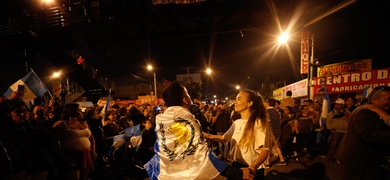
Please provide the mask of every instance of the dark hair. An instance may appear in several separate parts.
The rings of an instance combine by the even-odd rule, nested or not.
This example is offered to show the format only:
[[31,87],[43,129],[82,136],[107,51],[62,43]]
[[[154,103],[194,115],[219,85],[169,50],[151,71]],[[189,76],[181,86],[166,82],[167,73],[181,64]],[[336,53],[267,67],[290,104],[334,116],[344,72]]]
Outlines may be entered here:
[[15,99],[7,100],[4,101],[5,105],[5,112],[11,112],[19,108],[24,106],[24,108],[25,106],[27,110],[28,108],[26,104],[22,99],[18,98]]
[[321,102],[317,100],[318,101],[313,102],[316,103],[317,103],[321,106],[322,106]]
[[108,117],[111,115],[116,116],[116,112],[115,111],[110,109],[111,110],[107,110],[104,115],[104,119],[102,120],[106,121],[110,119]]
[[62,118],[60,119],[65,120],[69,120],[71,118],[75,117],[79,117],[81,114],[79,107],[79,104],[75,103],[70,103],[65,105],[62,113]]
[[116,109],[120,109],[119,105],[115,104],[110,108]]
[[285,108],[286,108],[291,112],[289,113],[294,113],[294,109],[290,106],[285,106]]
[[287,91],[286,94],[286,96],[292,96],[292,91]]
[[164,88],[162,95],[162,97],[167,107],[174,106],[181,106],[183,105],[184,91],[184,86],[178,82],[173,82]]
[[354,97],[351,97],[347,99],[351,99],[355,104],[358,102],[358,99]]
[[274,107],[276,102],[277,101],[273,98],[269,98],[268,97],[267,102],[269,105],[269,106]]
[[96,113],[97,115],[97,113],[96,109],[88,109],[86,114],[85,117],[85,118],[89,119],[95,115]]
[[11,111],[17,110],[25,106],[28,111],[28,108],[26,104],[22,99],[18,98],[15,99],[11,99],[11,100],[6,99],[6,100],[0,102],[0,120],[3,120],[9,118],[8,115],[8,113],[13,112]]
[[390,87],[388,86],[378,86],[376,87],[375,87],[369,95],[368,98],[369,102],[372,102],[370,101],[381,93],[379,92],[386,91],[390,91]]

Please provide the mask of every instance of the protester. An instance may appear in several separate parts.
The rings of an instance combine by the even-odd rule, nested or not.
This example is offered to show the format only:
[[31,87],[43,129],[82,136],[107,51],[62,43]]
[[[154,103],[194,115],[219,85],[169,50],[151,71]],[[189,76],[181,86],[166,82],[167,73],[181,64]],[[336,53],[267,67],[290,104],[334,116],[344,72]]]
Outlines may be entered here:
[[292,97],[292,90],[291,92],[290,90],[286,92],[286,97],[282,100],[280,104],[280,108],[284,109],[286,106],[290,106],[293,107],[294,105],[294,99]]
[[[382,180],[387,179],[383,165],[385,162],[385,158],[389,151],[390,139],[390,133],[389,126],[383,123],[380,116],[376,113],[368,109],[364,108],[364,104],[354,110],[350,117],[347,131],[337,151],[336,156],[342,167],[343,174],[341,178],[346,180],[353,179],[370,179]],[[369,104],[387,112],[390,110],[390,86],[379,86],[374,88],[368,98]]]
[[305,105],[301,107],[301,112],[297,114],[296,119],[298,123],[298,132],[296,135],[297,153],[300,155],[298,156],[306,154],[309,159],[313,159],[314,154],[314,150],[316,142],[316,133],[314,125],[315,123],[315,117],[314,112],[310,111],[310,107],[306,105]]
[[363,104],[363,108],[365,108],[377,113],[386,124],[390,126],[390,115],[385,111],[378,107],[371,104],[365,104],[364,106]]
[[[279,111],[275,108],[276,102],[276,100],[272,98],[268,98],[265,104],[266,106],[266,110],[268,114],[268,117],[272,133],[275,138],[275,140],[273,143],[273,147],[276,152],[276,153],[279,158],[279,162],[275,164],[277,165],[287,165],[287,164],[282,153],[280,141],[279,142],[281,135],[282,131],[281,126],[281,118],[282,116]],[[271,154],[269,154],[267,159],[266,162],[266,168],[270,168],[270,162]]]
[[83,180],[87,179],[88,175],[94,170],[92,158],[96,159],[97,155],[95,149],[95,142],[91,132],[86,121],[82,121],[83,117],[79,109],[79,105],[71,103],[65,105],[62,116],[61,120],[55,123],[52,128],[52,141],[51,143],[57,159],[56,161],[59,172],[62,179],[79,179]]
[[343,99],[339,98],[335,101],[334,109],[328,113],[326,120],[326,126],[329,131],[330,131],[329,142],[329,147],[328,151],[327,156],[329,160],[334,161],[335,159],[335,154],[339,145],[347,130],[348,122],[348,120],[351,114],[344,106],[345,103]]
[[[227,108],[224,102],[218,102],[217,106],[213,113],[212,120],[212,124],[215,129],[216,133],[216,135],[222,135],[228,130],[232,123],[232,121],[230,117],[230,113]],[[229,142],[226,142],[222,143],[218,143],[218,150],[219,154],[218,157],[222,159],[229,159],[228,153],[229,147]]]
[[157,135],[157,141],[155,147],[155,155],[144,165],[151,180],[152,179],[212,179],[216,177],[220,174],[232,179],[251,179],[255,176],[255,172],[251,172],[248,168],[234,168],[228,165],[216,157],[215,153],[209,148],[206,140],[202,135],[200,123],[194,117],[187,108],[192,102],[186,88],[178,82],[174,82],[167,86],[163,91],[162,96],[167,108],[164,113],[156,116],[156,126],[155,131]]
[[295,121],[296,115],[293,111],[293,108],[290,106],[286,106],[284,109],[284,113],[285,113],[282,120],[281,121],[281,127],[282,131],[280,139],[280,143],[282,151],[282,154],[286,155],[286,157],[292,157],[294,153],[293,152],[294,149],[293,144],[294,146],[293,140],[296,135],[297,131],[297,125],[298,123],[296,119]]
[[206,138],[218,142],[230,142],[231,146],[230,152],[230,156],[233,160],[232,165],[235,167],[249,167],[252,171],[256,171],[256,175],[255,179],[264,179],[264,174],[265,162],[268,156],[269,150],[271,148],[271,144],[274,140],[269,125],[267,118],[267,112],[262,97],[252,90],[244,90],[237,93],[235,104],[235,111],[240,113],[241,119],[236,119],[227,132],[223,136],[204,133]]
[[48,172],[50,168],[49,158],[47,153],[44,148],[38,144],[39,138],[37,140],[36,131],[26,120],[26,116],[28,112],[27,106],[23,100],[17,97],[13,97],[12,99],[2,101],[0,111],[0,144],[1,148],[0,160],[1,164],[0,173],[0,179],[46,179],[48,176]]

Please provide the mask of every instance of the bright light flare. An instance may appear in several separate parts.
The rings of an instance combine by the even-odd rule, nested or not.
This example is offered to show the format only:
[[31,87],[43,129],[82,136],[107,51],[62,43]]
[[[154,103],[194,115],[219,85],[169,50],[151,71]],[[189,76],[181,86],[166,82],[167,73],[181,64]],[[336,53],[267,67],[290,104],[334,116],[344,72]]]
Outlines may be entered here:
[[42,0],[41,2],[44,4],[50,4],[54,3],[54,0]]
[[286,33],[282,33],[278,40],[280,42],[278,43],[284,44],[288,41],[289,37],[290,36]]
[[147,69],[150,71],[153,70],[153,66],[151,65],[147,65]]
[[212,71],[209,67],[206,71],[207,74],[210,75],[212,74]]
[[52,76],[53,78],[57,78],[61,76],[61,72],[54,72]]

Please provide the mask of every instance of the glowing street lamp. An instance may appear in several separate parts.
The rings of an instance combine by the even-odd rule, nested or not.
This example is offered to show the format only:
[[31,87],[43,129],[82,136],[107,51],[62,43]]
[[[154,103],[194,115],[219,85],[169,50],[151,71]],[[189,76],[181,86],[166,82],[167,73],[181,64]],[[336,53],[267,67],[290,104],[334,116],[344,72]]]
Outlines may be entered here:
[[207,68],[206,71],[207,74],[210,75],[212,74],[212,70],[209,68]]
[[205,92],[206,98],[209,94],[208,95],[209,91],[209,80],[212,75],[213,72],[211,68],[207,68],[205,71],[205,72],[207,75],[206,88],[206,92],[205,90],[206,94]]
[[[313,94],[311,93],[312,89],[311,86],[313,78],[313,74],[314,58],[314,34],[311,34],[310,41],[311,39],[311,44],[308,39],[308,42],[311,50],[307,49],[307,53],[310,53],[310,57],[308,65],[309,66],[307,72],[308,76],[307,89],[307,97],[310,99],[312,99]],[[280,35],[278,39],[279,44],[287,44],[288,39],[289,37],[288,33],[285,32]]]
[[61,81],[62,72],[60,71],[56,71],[58,72],[54,72],[51,76],[52,86],[52,94],[58,97],[59,97],[62,92],[62,79]]
[[278,40],[280,44],[284,44],[287,43],[288,39],[289,39],[289,35],[286,33],[282,33],[279,38]]
[[52,78],[57,78],[61,76],[61,72],[55,72],[52,74]]
[[154,96],[155,94],[156,106],[158,103],[157,91],[156,78],[156,74],[154,70],[153,69],[153,66],[152,65],[148,65],[147,68],[149,71],[152,71],[153,70],[154,83]]

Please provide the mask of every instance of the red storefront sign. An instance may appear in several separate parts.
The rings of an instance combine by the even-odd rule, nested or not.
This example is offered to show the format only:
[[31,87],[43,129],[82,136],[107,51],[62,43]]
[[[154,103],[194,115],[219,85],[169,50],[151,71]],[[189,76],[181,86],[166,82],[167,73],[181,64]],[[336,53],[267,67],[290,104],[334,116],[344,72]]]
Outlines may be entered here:
[[314,95],[324,94],[325,92],[322,91],[323,87],[328,87],[328,93],[331,94],[352,93],[353,92],[362,92],[367,85],[373,88],[379,86],[390,86],[390,68],[384,68],[386,69],[371,70],[351,73],[345,74],[341,74],[333,76],[321,77],[316,77],[313,79],[314,85]]
[[303,74],[308,74],[309,62],[309,57],[310,39],[310,32],[302,32],[301,35],[301,68],[300,73]]

